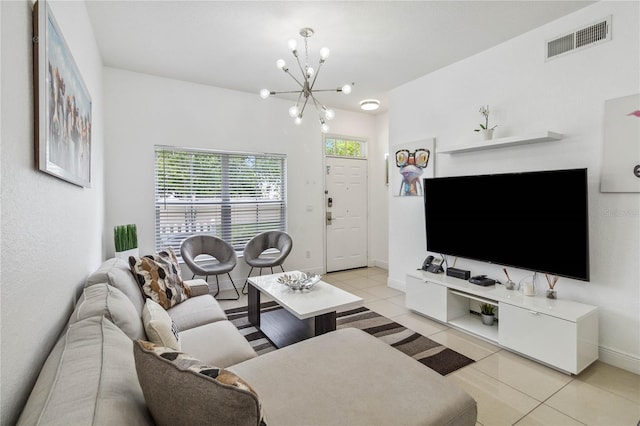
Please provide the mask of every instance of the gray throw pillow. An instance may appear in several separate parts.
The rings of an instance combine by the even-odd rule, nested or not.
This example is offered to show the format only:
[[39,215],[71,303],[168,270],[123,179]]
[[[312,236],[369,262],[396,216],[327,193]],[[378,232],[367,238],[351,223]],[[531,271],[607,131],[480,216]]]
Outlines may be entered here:
[[133,350],[138,378],[148,408],[157,425],[191,425],[198,424],[219,425],[256,426],[265,425],[261,404],[256,392],[245,382],[233,373],[223,369],[206,365],[189,355],[145,341],[136,340]]

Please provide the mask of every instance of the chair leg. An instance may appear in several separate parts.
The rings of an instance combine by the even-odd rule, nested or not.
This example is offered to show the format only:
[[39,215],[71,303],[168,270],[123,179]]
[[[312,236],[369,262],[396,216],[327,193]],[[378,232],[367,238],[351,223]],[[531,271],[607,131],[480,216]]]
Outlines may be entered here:
[[[238,300],[240,297],[240,295],[236,286],[230,274],[231,273],[227,273],[232,283],[232,285],[236,293],[237,297],[235,298],[231,298],[217,299],[220,300]],[[218,281],[218,277],[216,274],[216,281]],[[218,293],[216,293],[216,296],[219,292],[219,284],[218,286]]]
[[252,272],[254,268],[252,266],[250,270],[250,271],[246,279],[242,289],[242,294],[248,294],[248,289],[246,293],[245,291],[245,287],[246,289],[248,284],[248,279],[251,275]]
[[282,264],[280,266],[282,270],[282,272],[286,272],[285,271]]
[[[213,296],[214,298],[218,295],[220,290],[219,287],[218,275],[214,276],[216,277],[216,292]],[[206,276],[205,281],[207,278]]]

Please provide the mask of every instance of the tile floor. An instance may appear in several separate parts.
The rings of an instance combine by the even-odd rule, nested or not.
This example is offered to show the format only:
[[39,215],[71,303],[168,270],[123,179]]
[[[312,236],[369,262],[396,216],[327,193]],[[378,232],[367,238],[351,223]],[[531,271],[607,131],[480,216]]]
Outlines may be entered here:
[[[501,425],[578,425],[637,426],[640,420],[640,376],[600,362],[595,363],[577,376],[569,376],[524,358],[491,344],[409,311],[405,306],[404,293],[387,287],[387,271],[379,268],[367,268],[324,275],[323,280],[363,298],[366,307],[477,361],[446,376],[467,391],[478,402],[478,425],[486,426]],[[238,301],[221,301],[222,308],[226,309],[247,304],[247,299],[245,295]]]

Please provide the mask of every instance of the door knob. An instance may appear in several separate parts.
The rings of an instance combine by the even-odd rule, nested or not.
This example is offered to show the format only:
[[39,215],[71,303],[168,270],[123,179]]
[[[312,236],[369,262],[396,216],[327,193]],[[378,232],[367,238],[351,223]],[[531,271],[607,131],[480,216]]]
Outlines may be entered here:
[[332,221],[332,212],[327,212],[326,215],[326,221],[327,225],[330,225]]

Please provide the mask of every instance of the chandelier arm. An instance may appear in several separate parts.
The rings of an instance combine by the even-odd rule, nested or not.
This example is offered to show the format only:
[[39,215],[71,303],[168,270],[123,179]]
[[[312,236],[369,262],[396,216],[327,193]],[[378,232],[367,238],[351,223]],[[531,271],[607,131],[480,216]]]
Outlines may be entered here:
[[343,90],[340,88],[336,88],[338,89],[322,89],[312,90],[315,92],[340,92]]
[[318,68],[310,85],[310,90],[313,90],[313,88],[315,84],[315,82],[321,70],[324,61],[320,60],[319,63]]
[[298,56],[296,55],[295,57],[300,70],[302,75],[303,76],[305,81],[307,81],[307,78],[306,73],[303,68],[300,61]]
[[272,91],[271,93],[272,95],[283,94],[301,93],[303,93],[299,90],[296,90],[292,91]]
[[290,73],[288,69],[284,72],[287,74],[302,88],[304,88],[304,85],[297,79]]
[[322,109],[325,109],[326,111],[326,106],[319,102],[312,93],[311,95],[310,95],[318,113],[319,117],[322,122],[323,118],[321,113]]
[[299,116],[301,118],[302,118],[304,111],[308,102],[308,98],[309,100],[308,96],[306,99],[305,97],[305,101],[300,111]]

